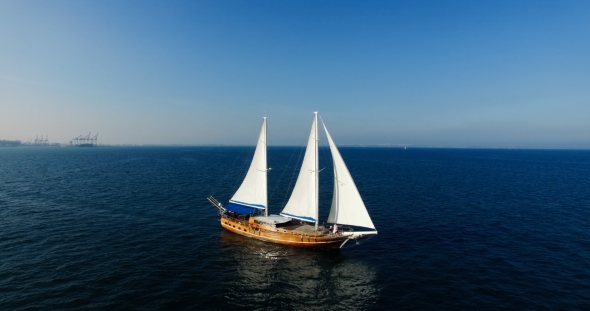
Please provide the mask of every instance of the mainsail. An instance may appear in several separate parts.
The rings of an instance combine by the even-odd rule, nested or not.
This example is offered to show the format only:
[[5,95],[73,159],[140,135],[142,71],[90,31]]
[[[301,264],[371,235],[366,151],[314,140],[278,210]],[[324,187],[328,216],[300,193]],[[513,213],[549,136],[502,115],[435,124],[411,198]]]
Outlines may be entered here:
[[310,134],[305,155],[302,164],[297,180],[290,198],[280,215],[306,221],[317,223],[318,215],[318,161],[317,150],[318,144],[317,113],[316,111]]
[[266,145],[267,141],[266,128],[266,117],[264,117],[259,137],[252,161],[246,176],[238,190],[230,200],[231,203],[255,208],[264,209],[267,214],[267,158]]
[[334,167],[334,190],[332,204],[328,219],[328,223],[332,223],[343,224],[375,229],[375,227],[368,213],[356,186],[346,166],[324,123],[323,125],[331,151]]

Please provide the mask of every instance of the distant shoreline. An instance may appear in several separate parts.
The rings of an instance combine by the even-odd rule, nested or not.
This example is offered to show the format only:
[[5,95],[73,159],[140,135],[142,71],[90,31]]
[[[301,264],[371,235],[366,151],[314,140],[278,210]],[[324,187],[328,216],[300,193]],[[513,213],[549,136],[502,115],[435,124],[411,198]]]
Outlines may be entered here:
[[[162,148],[195,147],[211,147],[234,148],[255,147],[252,145],[235,145],[213,144],[192,145],[176,144],[114,144],[112,145],[104,144],[89,146],[81,146],[57,143],[45,145],[24,144],[19,141],[14,141],[0,140],[0,148],[4,147],[8,148],[13,147],[65,147],[69,148],[73,147],[80,148],[95,148],[100,147],[127,148],[132,147],[143,148],[158,147]],[[525,147],[494,147],[478,146],[460,147],[454,146],[450,147],[438,146],[395,146],[373,145],[342,145],[341,148],[394,149],[408,150],[417,149],[436,149],[440,150],[447,149],[451,150],[454,149],[491,150],[569,150],[590,151],[590,147],[549,147],[545,148]],[[305,146],[295,145],[279,145],[275,146],[269,146],[269,148],[300,148]],[[328,148],[328,146],[320,146],[320,148]]]

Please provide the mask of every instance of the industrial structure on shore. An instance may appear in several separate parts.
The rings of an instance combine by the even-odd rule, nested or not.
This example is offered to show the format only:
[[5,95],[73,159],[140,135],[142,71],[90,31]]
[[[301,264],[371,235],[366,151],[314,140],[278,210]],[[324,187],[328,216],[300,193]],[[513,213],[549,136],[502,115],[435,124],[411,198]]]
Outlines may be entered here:
[[0,147],[14,147],[21,146],[21,141],[17,140],[16,141],[4,140],[0,140]]
[[13,140],[8,140],[0,139],[0,147],[16,147],[20,146],[27,147],[64,147],[68,146],[77,147],[93,147],[98,146],[98,133],[92,137],[90,131],[89,134],[85,136],[81,135],[71,140],[70,140],[69,144],[51,143],[50,142],[47,135],[43,136],[37,135],[34,141],[32,138],[27,141]]
[[61,145],[58,143],[50,143],[47,136],[39,138],[38,134],[35,139],[30,139],[27,141],[22,142],[19,140],[0,140],[0,147],[17,147],[21,146],[26,147],[58,147]]
[[70,146],[85,147],[92,147],[97,146],[97,144],[98,132],[95,136],[91,137],[91,132],[88,132],[90,133],[86,136],[81,135],[71,140],[70,141]]
[[48,140],[48,135],[45,135],[45,139],[42,134],[41,136],[37,135],[35,139],[30,139],[27,141],[19,145],[24,146],[42,147],[49,146],[54,147],[58,147],[61,145],[58,143],[50,143],[49,138]]

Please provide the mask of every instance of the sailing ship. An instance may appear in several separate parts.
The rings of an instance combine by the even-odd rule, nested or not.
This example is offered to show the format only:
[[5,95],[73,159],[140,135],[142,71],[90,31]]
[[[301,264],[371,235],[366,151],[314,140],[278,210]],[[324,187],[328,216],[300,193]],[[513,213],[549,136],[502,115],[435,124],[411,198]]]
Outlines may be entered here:
[[301,247],[320,248],[341,248],[349,241],[376,234],[377,232],[354,182],[342,158],[325,125],[322,121],[331,152],[334,166],[334,192],[327,223],[330,227],[319,225],[319,204],[318,131],[318,113],[314,111],[314,117],[305,153],[296,183],[289,200],[279,215],[269,215],[267,197],[267,174],[270,169],[267,166],[267,121],[264,117],[253,158],[244,180],[227,205],[223,205],[211,196],[207,199],[219,210],[221,226],[230,231],[245,236],[269,242]]

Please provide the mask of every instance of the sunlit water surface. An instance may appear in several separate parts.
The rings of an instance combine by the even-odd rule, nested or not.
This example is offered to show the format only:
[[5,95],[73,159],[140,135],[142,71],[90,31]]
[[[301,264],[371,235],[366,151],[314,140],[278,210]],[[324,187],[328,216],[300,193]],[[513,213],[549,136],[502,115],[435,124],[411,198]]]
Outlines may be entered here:
[[[314,251],[266,243],[231,234],[220,227],[215,208],[205,200],[209,194],[226,203],[237,188],[246,170],[253,147],[34,148],[0,148],[0,310],[133,310],[251,309],[256,310],[405,310],[590,309],[590,151],[483,150],[340,148],[379,233],[359,246],[352,243],[340,251]],[[279,213],[295,180],[297,163],[301,158],[301,148],[269,148],[269,200],[271,213]],[[320,218],[326,220],[332,191],[329,151],[322,147],[321,177]]]

